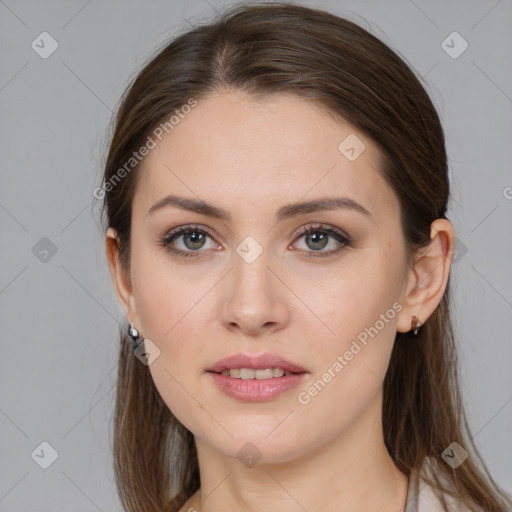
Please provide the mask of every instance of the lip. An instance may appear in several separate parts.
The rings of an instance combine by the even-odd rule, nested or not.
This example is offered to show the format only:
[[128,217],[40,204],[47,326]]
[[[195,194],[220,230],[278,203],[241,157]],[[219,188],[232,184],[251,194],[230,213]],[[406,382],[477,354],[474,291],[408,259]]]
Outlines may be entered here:
[[274,368],[282,368],[284,371],[292,373],[308,373],[307,369],[304,368],[281,357],[273,354],[250,355],[242,354],[234,354],[218,361],[211,367],[207,369],[208,372],[219,373],[226,369],[247,368],[251,369]]
[[[299,385],[309,372],[304,368],[279,356],[271,354],[263,354],[256,356],[241,354],[236,354],[220,360],[207,370],[214,382],[221,391],[232,398],[248,402],[258,402],[270,400]],[[288,373],[281,377],[265,379],[240,379],[220,374],[224,369],[249,368],[253,369],[272,368],[281,368]]]
[[249,380],[245,380],[210,372],[209,374],[217,386],[222,392],[231,397],[242,401],[251,402],[257,402],[268,401],[293,388],[299,385],[302,380],[306,377],[307,373],[298,373],[287,375],[281,377],[259,380],[255,379]]

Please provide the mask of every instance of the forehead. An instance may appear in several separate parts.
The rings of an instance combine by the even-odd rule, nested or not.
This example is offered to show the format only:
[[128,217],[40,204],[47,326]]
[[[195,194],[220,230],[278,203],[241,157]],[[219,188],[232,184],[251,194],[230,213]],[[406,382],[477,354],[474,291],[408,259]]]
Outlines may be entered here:
[[146,211],[157,201],[168,194],[178,194],[205,199],[212,203],[241,212],[248,207],[254,210],[254,205],[276,209],[284,203],[329,195],[348,196],[362,204],[377,215],[397,206],[392,190],[379,173],[380,155],[378,148],[369,138],[345,120],[332,116],[317,103],[287,94],[273,94],[264,99],[257,99],[240,92],[221,92],[197,100],[197,105],[186,114],[159,140],[154,136],[155,146],[144,159],[134,203]]

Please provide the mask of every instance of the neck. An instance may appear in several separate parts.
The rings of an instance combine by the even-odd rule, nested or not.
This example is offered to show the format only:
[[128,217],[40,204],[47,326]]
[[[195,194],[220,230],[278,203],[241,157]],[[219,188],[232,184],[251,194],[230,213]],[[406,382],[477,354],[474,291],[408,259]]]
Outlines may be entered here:
[[364,510],[378,510],[382,512],[404,512],[407,493],[408,479],[395,465],[385,446],[382,432],[381,407],[377,406],[369,409],[350,427],[339,436],[330,440],[301,456],[285,462],[275,463],[260,462],[250,468],[246,467],[237,459],[226,456],[208,444],[196,437],[196,441],[201,479],[201,488],[187,504],[186,511],[195,509],[199,512],[208,512],[223,510],[251,512],[279,510],[283,512],[296,512],[301,510],[329,512],[354,512]]

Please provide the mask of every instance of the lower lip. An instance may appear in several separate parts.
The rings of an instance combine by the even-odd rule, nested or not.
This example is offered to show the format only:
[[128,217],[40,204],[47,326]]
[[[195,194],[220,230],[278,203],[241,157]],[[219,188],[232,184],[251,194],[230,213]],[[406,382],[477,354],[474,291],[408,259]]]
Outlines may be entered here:
[[299,384],[308,373],[298,373],[270,379],[249,379],[245,380],[211,372],[208,372],[220,390],[230,397],[249,402],[257,402],[269,400],[299,385]]

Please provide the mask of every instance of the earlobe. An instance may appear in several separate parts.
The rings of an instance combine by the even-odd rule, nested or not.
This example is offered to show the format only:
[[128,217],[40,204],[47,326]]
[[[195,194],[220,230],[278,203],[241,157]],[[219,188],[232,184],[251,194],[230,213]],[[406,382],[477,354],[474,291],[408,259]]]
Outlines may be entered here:
[[414,315],[420,318],[420,324],[425,323],[435,310],[443,297],[447,284],[454,251],[455,235],[453,227],[447,219],[438,219],[431,224],[431,240],[428,246],[420,250],[416,256],[414,267],[410,269],[405,294],[402,303],[404,307],[400,313],[397,324],[397,331],[402,332],[408,332],[413,328],[412,323]]
[[130,314],[131,316],[132,290],[131,281],[121,263],[119,248],[119,240],[116,232],[113,228],[109,227],[106,233],[106,238],[105,242],[106,246],[106,253],[111,275],[116,293],[121,306],[124,311],[125,315],[129,320]]

